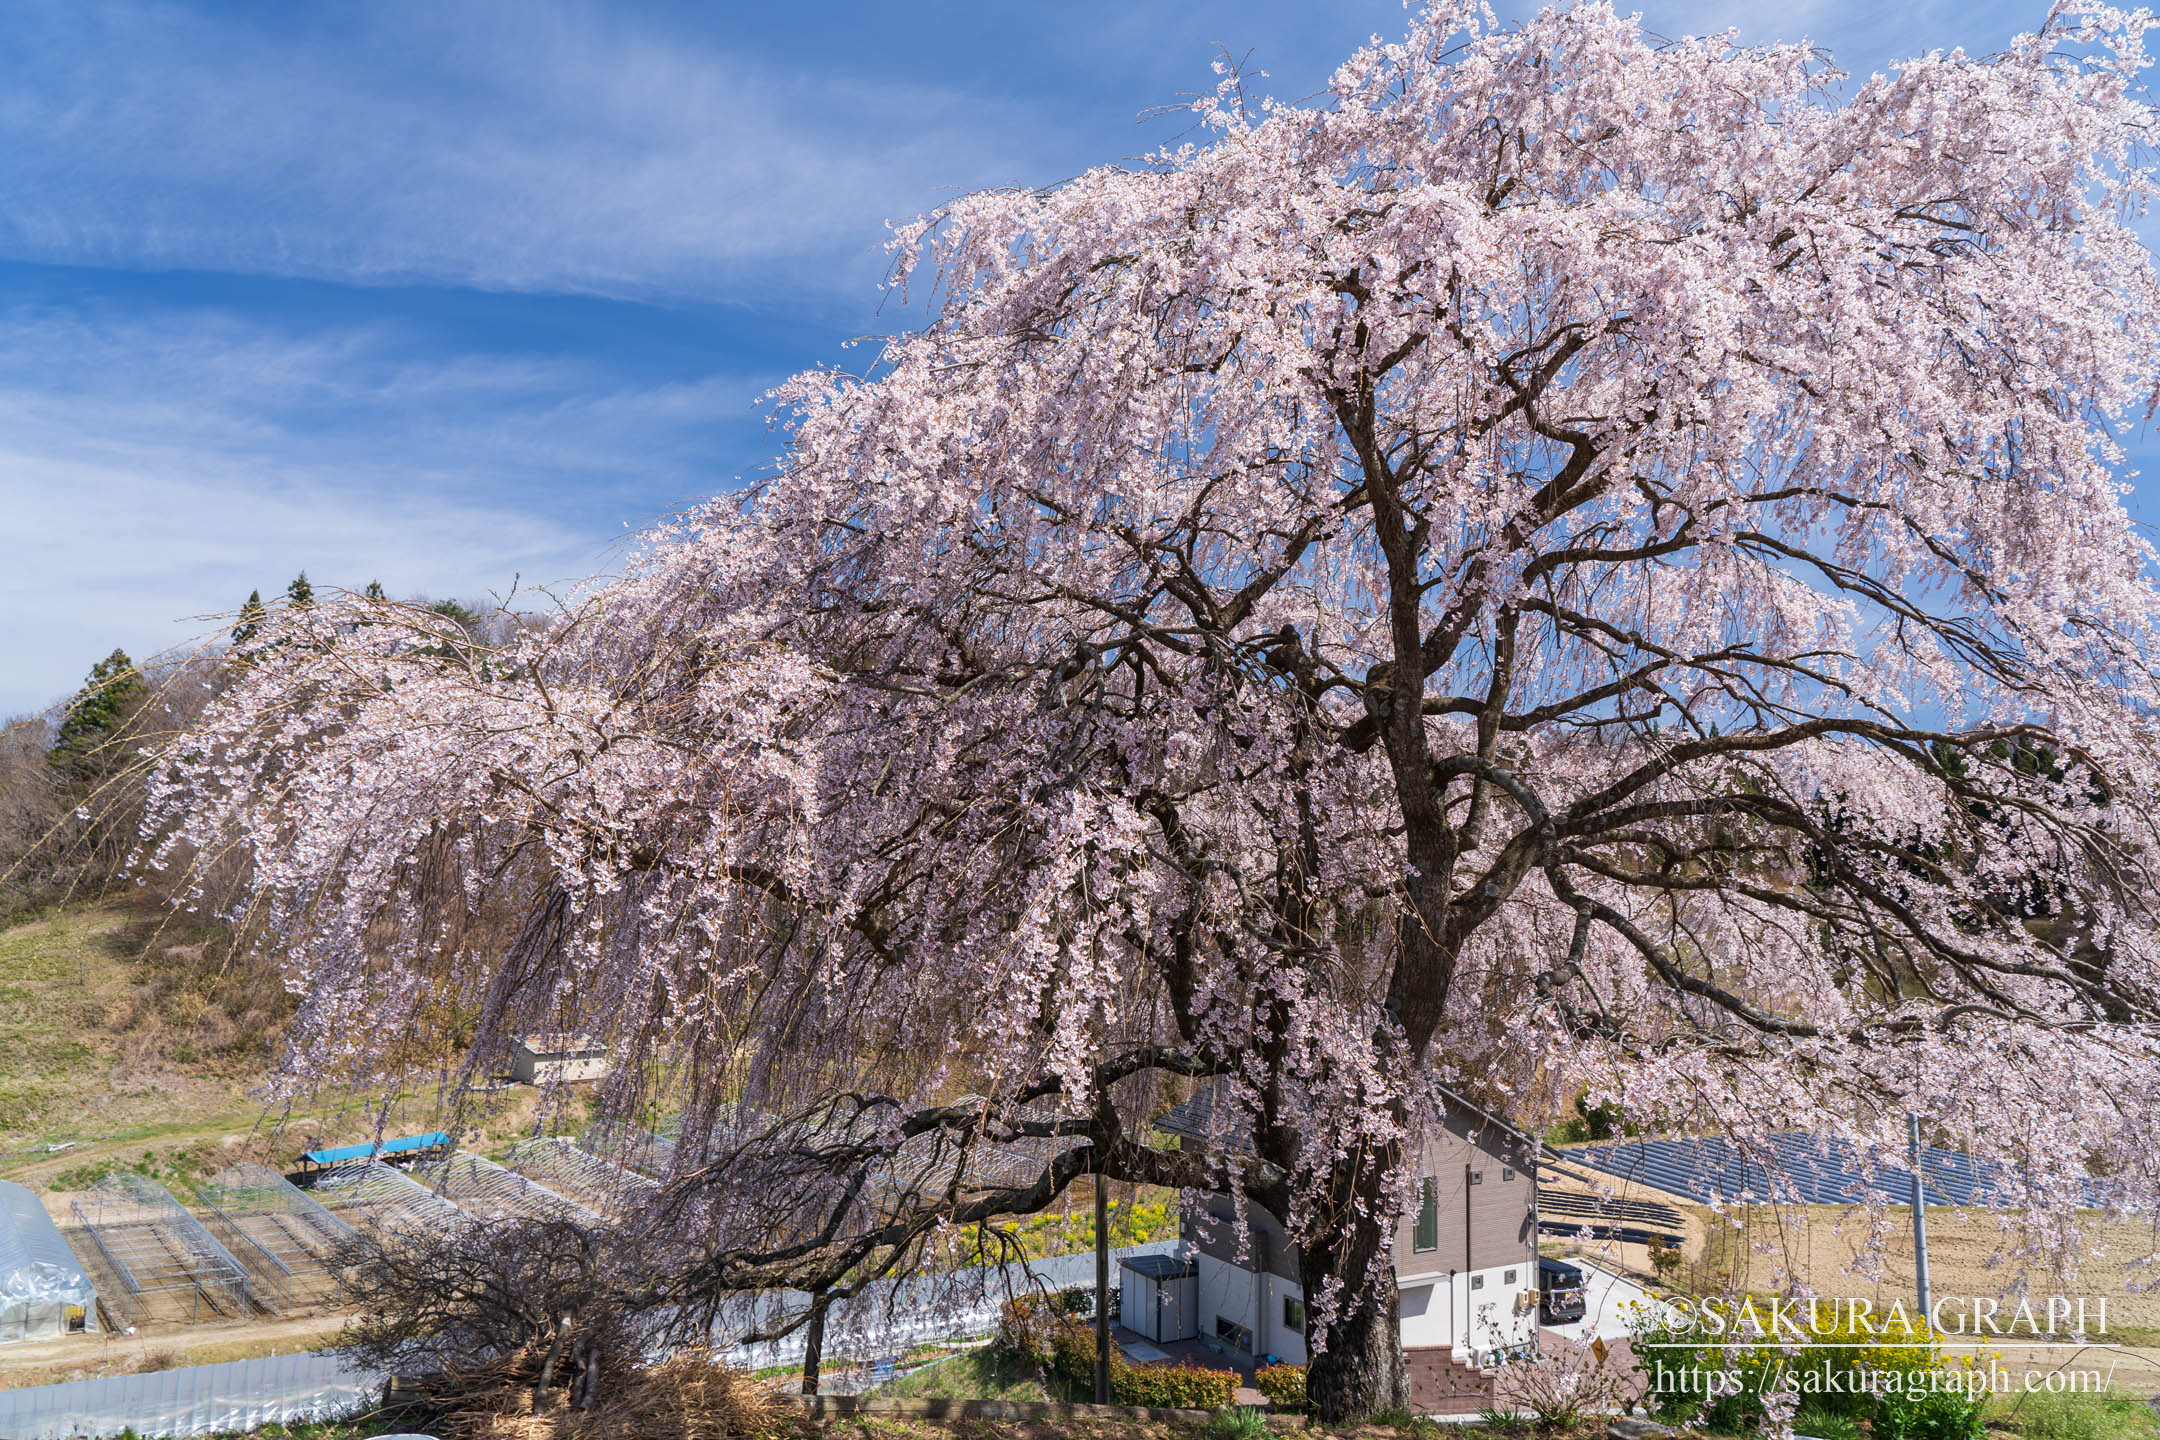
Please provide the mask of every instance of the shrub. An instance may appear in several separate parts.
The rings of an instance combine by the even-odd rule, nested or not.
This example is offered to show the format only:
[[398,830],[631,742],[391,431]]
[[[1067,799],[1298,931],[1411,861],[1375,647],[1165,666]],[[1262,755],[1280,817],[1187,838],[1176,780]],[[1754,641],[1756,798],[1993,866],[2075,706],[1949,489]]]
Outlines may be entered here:
[[1547,1336],[1537,1356],[1501,1368],[1495,1386],[1495,1399],[1503,1406],[1531,1416],[1540,1431],[1551,1432],[1575,1428],[1585,1416],[1630,1408],[1640,1388],[1635,1380],[1616,1365],[1609,1365],[1592,1347],[1563,1337]]
[[1276,1409],[1288,1412],[1300,1412],[1306,1407],[1305,1368],[1297,1365],[1282,1363],[1261,1366],[1255,1371],[1254,1385]]
[[[1002,1306],[996,1339],[1000,1347],[1012,1351],[1039,1368],[1057,1368],[1059,1344],[1067,1339],[1065,1332],[1080,1328],[1072,1321],[1070,1291],[1043,1295],[1025,1295],[1012,1298]],[[1092,1352],[1090,1348],[1088,1375],[1092,1377]]]
[[1796,1434],[1814,1437],[1818,1440],[1863,1440],[1861,1428],[1858,1421],[1849,1414],[1837,1413],[1824,1408],[1816,1400],[1811,1399],[1796,1412],[1793,1421],[1793,1428]]
[[1873,1440],[1978,1440],[1982,1430],[1981,1405],[1955,1392],[1928,1391],[1918,1394],[1885,1395],[1879,1400],[1873,1426]]
[[1160,1408],[1223,1409],[1231,1405],[1238,1379],[1236,1372],[1205,1368],[1190,1364],[1153,1364],[1135,1367],[1113,1351],[1111,1380],[1114,1398],[1122,1404]]
[[[1035,1368],[1058,1377],[1075,1387],[1093,1387],[1096,1339],[1092,1329],[1075,1318],[1061,1295],[1016,1297],[1002,1306],[997,1343]],[[1238,1378],[1235,1372],[1184,1364],[1133,1366],[1114,1345],[1110,1354],[1111,1397],[1118,1403],[1163,1408],[1221,1409],[1231,1404]]]

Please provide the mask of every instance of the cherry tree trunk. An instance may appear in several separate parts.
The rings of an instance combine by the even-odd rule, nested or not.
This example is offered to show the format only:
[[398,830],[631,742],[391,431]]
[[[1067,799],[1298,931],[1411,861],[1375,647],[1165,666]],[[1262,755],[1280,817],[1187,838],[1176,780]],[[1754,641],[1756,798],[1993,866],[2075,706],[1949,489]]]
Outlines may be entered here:
[[1306,1395],[1321,1421],[1332,1424],[1409,1408],[1408,1379],[1400,1341],[1398,1302],[1392,1267],[1385,1256],[1386,1234],[1383,1223],[1373,1217],[1389,1214],[1376,1170],[1368,1167],[1364,1176],[1345,1179],[1344,1187],[1359,1190],[1358,1220],[1301,1248],[1300,1277],[1308,1308],[1309,1324],[1317,1334],[1321,1305],[1332,1283],[1340,1285],[1340,1298],[1325,1331],[1325,1348],[1309,1357]]
[[821,1292],[813,1301],[811,1313],[805,1329],[805,1349],[802,1368],[801,1393],[812,1397],[819,1393],[822,1349],[828,1304],[828,1298]]

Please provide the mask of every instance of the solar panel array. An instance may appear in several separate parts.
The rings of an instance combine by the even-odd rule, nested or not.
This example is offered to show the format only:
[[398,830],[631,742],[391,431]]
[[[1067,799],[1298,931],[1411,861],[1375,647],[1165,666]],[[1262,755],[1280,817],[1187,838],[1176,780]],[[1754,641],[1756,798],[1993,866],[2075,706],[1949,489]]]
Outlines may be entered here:
[[[1569,1161],[1706,1204],[1721,1201],[1852,1205],[1873,1199],[1903,1202],[1911,1197],[1911,1172],[1900,1157],[1871,1156],[1850,1141],[1793,1130],[1753,1138],[1745,1147],[1722,1137],[1642,1139],[1568,1148],[1563,1152]],[[1925,1146],[1921,1161],[1926,1204],[1956,1206],[1999,1206],[2012,1203],[2015,1186],[2001,1166],[1960,1152]]]
[[1685,1219],[1682,1212],[1668,1205],[1618,1197],[1605,1197],[1546,1188],[1541,1190],[1538,1199],[1540,1217],[1559,1220],[1576,1218],[1609,1222],[1629,1222],[1670,1230],[1684,1229]]

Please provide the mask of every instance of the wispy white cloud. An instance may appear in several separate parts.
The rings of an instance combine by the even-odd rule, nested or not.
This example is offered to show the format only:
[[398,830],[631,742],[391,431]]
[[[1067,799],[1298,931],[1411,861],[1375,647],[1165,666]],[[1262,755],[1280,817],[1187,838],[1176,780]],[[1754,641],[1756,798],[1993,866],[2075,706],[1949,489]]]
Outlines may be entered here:
[[[1177,123],[1134,132],[1133,112],[1204,84],[1211,41],[1252,52],[1282,96],[1307,94],[1366,32],[1400,33],[1396,0],[1341,0],[1319,5],[1128,0],[1018,12],[953,4],[909,24],[963,33],[907,38],[881,67],[854,46],[773,45],[773,36],[730,38],[721,12],[599,6],[591,0],[386,0],[364,7],[273,11],[274,22],[207,13],[161,0],[32,0],[0,11],[0,253],[41,260],[627,295],[803,301],[803,292],[861,300],[882,265],[883,221],[918,213],[957,189],[1045,181],[1169,137]],[[1646,22],[1668,35],[1738,28],[1748,40],[1814,38],[1860,70],[1939,43],[1989,49],[2045,8],[2006,0],[1885,6],[1852,0],[1648,0]],[[877,7],[832,5],[830,29],[883,31]]]
[[[787,24],[735,44],[723,9],[601,6],[596,0],[413,0],[216,14],[155,0],[31,0],[0,8],[0,257],[90,265],[614,295],[661,302],[722,298],[793,318],[863,303],[881,266],[882,223],[979,184],[1046,181],[1170,137],[1178,122],[1136,133],[1133,114],[1207,81],[1208,41],[1252,51],[1279,96],[1306,95],[1364,34],[1401,32],[1398,0],[1115,0],[1080,8],[932,2],[889,42],[878,8],[833,6],[830,45],[789,44]],[[520,356],[442,324],[431,339],[315,314],[281,327],[173,305],[169,296],[0,311],[0,714],[47,704],[113,645],[155,650],[192,632],[171,618],[222,610],[304,566],[323,580],[462,593],[588,574],[628,523],[723,487],[770,445],[745,417],[772,374],[638,381],[632,331],[593,341],[580,358]],[[1667,35],[1738,28],[1747,41],[1814,38],[1858,72],[1939,44],[1987,51],[2043,13],[2019,0],[1885,6],[1852,0],[1645,0],[1646,23]],[[822,339],[765,347],[789,365],[825,358]]]
[[344,11],[346,29],[291,13],[275,30],[161,4],[22,5],[0,20],[9,73],[0,93],[0,238],[19,258],[622,294],[740,294],[762,276],[815,286],[838,280],[857,293],[877,270],[883,221],[931,206],[950,189],[1028,178],[1028,140],[1048,118],[1031,107],[923,85],[784,66],[590,9],[520,3],[438,5],[396,0]]
[[632,385],[584,363],[415,355],[388,329],[296,338],[217,315],[102,322],[65,314],[16,313],[0,316],[0,565],[0,715],[37,710],[72,689],[91,660],[120,645],[139,655],[190,640],[205,628],[188,618],[233,610],[253,587],[272,592],[304,566],[318,582],[357,586],[377,577],[394,593],[473,594],[581,579],[610,562],[609,545],[651,516],[655,496],[691,498],[729,483],[716,458],[715,424],[746,416],[766,377]]

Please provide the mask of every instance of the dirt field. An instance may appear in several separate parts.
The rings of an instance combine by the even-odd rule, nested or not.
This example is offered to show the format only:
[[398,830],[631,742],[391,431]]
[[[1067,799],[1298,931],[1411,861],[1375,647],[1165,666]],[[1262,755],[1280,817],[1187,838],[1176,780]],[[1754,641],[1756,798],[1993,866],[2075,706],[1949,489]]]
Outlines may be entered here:
[[[1910,1210],[1898,1205],[1872,1215],[1858,1206],[1749,1206],[1719,1214],[1710,1208],[1645,1186],[1621,1186],[1611,1200],[1679,1215],[1685,1233],[1684,1260],[1662,1278],[1682,1290],[1707,1294],[1729,1286],[1764,1293],[1781,1293],[1795,1287],[1822,1296],[1865,1299],[1882,1308],[1897,1299],[1911,1307],[1917,1292]],[[2097,1318],[2097,1299],[2106,1297],[2109,1327],[2131,1327],[2130,1339],[2160,1343],[2160,1290],[2148,1288],[2160,1281],[2160,1229],[2149,1222],[2111,1221],[2096,1212],[2080,1213],[2069,1241],[2025,1232],[2015,1212],[1930,1207],[1927,1212],[1931,1290],[1934,1297],[2010,1299],[2023,1295],[2088,1296],[2088,1320]],[[1647,1278],[1655,1271],[1650,1251],[1642,1244],[1568,1242]],[[1565,1183],[1555,1188],[1582,1195],[1585,1187]]]
[[[359,1096],[329,1095],[292,1110],[271,1109],[253,1095],[267,1072],[268,1044],[247,1039],[264,1012],[260,995],[227,993],[234,983],[159,925],[158,912],[120,900],[64,911],[0,930],[0,1176],[32,1188],[64,1228],[72,1224],[69,1204],[105,1174],[119,1168],[149,1175],[189,1202],[191,1187],[227,1165],[253,1159],[287,1171],[304,1148],[371,1137],[377,1120]],[[320,1345],[342,1325],[339,1316],[148,1325],[139,1333],[0,1346],[0,1388],[240,1358]],[[507,1093],[468,1143],[485,1151],[529,1133],[538,1093],[521,1086]],[[433,1096],[412,1094],[396,1103],[389,1124],[393,1134],[437,1128]],[[238,989],[260,991],[259,977]]]
[[153,1371],[317,1349],[333,1342],[345,1322],[339,1316],[316,1316],[293,1319],[216,1322],[136,1334],[103,1334],[0,1346],[0,1389],[61,1383],[74,1380]]
[[[1950,1330],[1983,1299],[1997,1301],[2006,1320],[2020,1298],[2030,1297],[2036,1314],[2045,1317],[2047,1297],[2085,1298],[2090,1349],[2026,1349],[2032,1338],[2001,1335],[1983,1352],[2001,1355],[2013,1368],[2065,1366],[2108,1376],[2113,1387],[2140,1395],[2160,1395],[2160,1290],[2152,1289],[2160,1237],[2148,1222],[2111,1221],[2093,1211],[2079,1215],[2075,1243],[2059,1249],[2020,1231],[2018,1217],[2007,1212],[1930,1208],[1927,1213],[1931,1296]],[[1600,1241],[1547,1243],[1545,1252],[1581,1253],[1651,1285],[1685,1294],[1713,1294],[1731,1287],[1760,1294],[1799,1292],[1870,1304],[1878,1315],[1899,1301],[1911,1312],[1917,1297],[1910,1210],[1896,1207],[1871,1217],[1863,1208],[1826,1206],[1750,1207],[1722,1215],[1669,1194],[1637,1186],[1619,1199],[1672,1207],[1685,1219],[1686,1244],[1681,1262],[1659,1277],[1647,1246]],[[2106,1337],[2098,1335],[2104,1298]]]

